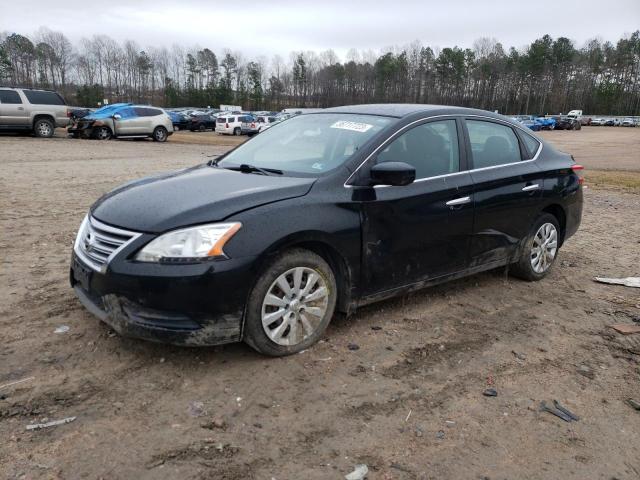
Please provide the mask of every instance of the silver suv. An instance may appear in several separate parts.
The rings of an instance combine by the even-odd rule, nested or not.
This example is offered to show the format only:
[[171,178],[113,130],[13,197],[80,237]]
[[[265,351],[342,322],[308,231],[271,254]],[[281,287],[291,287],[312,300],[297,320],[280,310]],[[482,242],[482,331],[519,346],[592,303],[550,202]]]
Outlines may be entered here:
[[103,107],[78,120],[68,128],[68,133],[75,138],[92,138],[102,140],[113,138],[151,137],[154,141],[163,142],[173,133],[173,122],[166,112],[162,109],[145,105],[136,105],[128,103],[118,103]]
[[0,87],[0,131],[30,131],[39,137],[52,137],[56,127],[65,127],[69,124],[68,110],[64,98],[54,91],[37,89]]

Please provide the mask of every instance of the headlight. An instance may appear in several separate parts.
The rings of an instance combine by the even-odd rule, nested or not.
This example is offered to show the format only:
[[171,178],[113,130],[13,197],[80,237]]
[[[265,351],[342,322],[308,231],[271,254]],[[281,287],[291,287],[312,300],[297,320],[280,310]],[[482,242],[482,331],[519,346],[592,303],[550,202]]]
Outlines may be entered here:
[[241,223],[222,223],[204,225],[168,232],[153,240],[138,252],[134,259],[145,262],[183,262],[196,261],[224,256],[223,248],[226,243],[241,227]]

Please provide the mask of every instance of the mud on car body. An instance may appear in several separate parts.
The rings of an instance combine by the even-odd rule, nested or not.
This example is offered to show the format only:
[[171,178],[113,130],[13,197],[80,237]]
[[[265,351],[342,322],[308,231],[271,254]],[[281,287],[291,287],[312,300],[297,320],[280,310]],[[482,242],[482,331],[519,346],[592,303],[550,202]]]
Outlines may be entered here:
[[83,305],[123,335],[182,345],[210,345],[242,340],[267,355],[286,355],[307,348],[319,339],[336,311],[349,314],[362,305],[489,269],[510,265],[509,271],[526,280],[540,280],[548,274],[563,243],[579,228],[582,209],[581,166],[521,125],[491,112],[453,107],[402,104],[340,107],[295,117],[275,125],[216,160],[191,168],[131,182],[103,196],[91,207],[77,234],[69,278]]

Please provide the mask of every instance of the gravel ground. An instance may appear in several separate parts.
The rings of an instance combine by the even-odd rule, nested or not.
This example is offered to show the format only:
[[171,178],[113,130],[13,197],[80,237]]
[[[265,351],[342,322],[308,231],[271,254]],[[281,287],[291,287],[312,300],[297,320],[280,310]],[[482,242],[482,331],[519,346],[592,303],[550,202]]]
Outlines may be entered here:
[[[203,349],[179,348],[120,338],[82,308],[68,285],[68,260],[76,230],[89,205],[102,193],[132,178],[203,162],[240,140],[208,133],[179,132],[164,145],[146,141],[92,141],[0,136],[0,395],[0,478],[209,479],[339,479],[361,462],[369,465],[369,479],[635,479],[640,478],[640,413],[625,403],[629,397],[640,401],[640,335],[621,336],[607,326],[640,319],[640,290],[594,283],[593,276],[640,276],[640,194],[599,187],[586,189],[583,225],[578,234],[567,242],[550,277],[535,284],[506,277],[504,270],[490,272],[363,308],[349,319],[334,318],[323,341],[312,349],[288,358],[266,359],[242,344]],[[542,134],[591,169],[640,170],[640,129],[593,127],[577,132],[546,132]],[[581,417],[569,424],[538,409],[540,402],[557,400]],[[25,425],[76,416],[72,423],[29,432]],[[481,392],[490,386],[496,388],[498,397],[484,397]],[[53,333],[62,325],[70,327],[66,333]],[[348,350],[348,343],[359,344],[359,350]]]

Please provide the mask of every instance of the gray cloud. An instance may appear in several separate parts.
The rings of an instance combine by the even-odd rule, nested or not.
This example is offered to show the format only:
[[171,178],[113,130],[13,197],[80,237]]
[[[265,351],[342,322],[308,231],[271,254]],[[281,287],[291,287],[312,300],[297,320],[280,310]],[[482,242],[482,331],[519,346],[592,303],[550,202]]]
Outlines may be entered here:
[[286,57],[291,50],[323,50],[331,48],[342,55],[351,48],[380,50],[392,46],[400,46],[416,40],[431,46],[471,46],[474,40],[482,36],[495,37],[505,45],[519,47],[546,33],[555,36],[568,36],[580,46],[588,39],[596,37],[614,41],[624,34],[640,28],[640,2],[636,0],[563,0],[538,0],[531,2],[508,0],[481,1],[469,0],[379,2],[359,0],[309,2],[278,0],[247,2],[222,2],[147,0],[134,1],[112,0],[102,3],[100,8],[83,8],[71,3],[31,0],[28,5],[18,2],[1,2],[0,30],[30,34],[42,26],[63,31],[74,42],[94,34],[107,34],[119,41],[133,39],[142,46],[170,46],[175,43],[188,47],[197,45],[219,51],[225,48],[242,51],[248,56],[277,53]]

